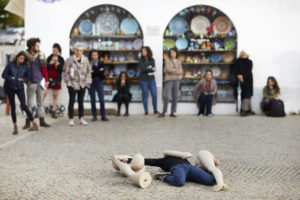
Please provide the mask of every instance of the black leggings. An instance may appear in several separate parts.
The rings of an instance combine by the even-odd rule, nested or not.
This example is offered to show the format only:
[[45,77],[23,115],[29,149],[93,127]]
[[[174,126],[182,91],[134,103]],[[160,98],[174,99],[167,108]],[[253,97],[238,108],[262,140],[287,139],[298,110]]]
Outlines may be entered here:
[[121,104],[124,103],[126,108],[126,111],[128,111],[128,108],[130,100],[130,95],[128,94],[123,94],[119,93],[117,96],[116,101],[117,99],[118,106],[118,110],[119,112],[121,108]]
[[25,96],[24,89],[20,89],[16,90],[8,88],[7,87],[6,92],[8,96],[11,107],[11,115],[13,123],[16,123],[17,119],[16,118],[16,111],[15,98],[15,94],[17,95],[21,105],[21,109],[25,111],[27,116],[30,120],[31,121],[35,120],[34,119],[26,104],[25,100]]
[[83,117],[84,113],[83,98],[84,100],[85,89],[80,88],[80,90],[74,90],[74,88],[70,87],[68,87],[69,97],[68,113],[69,119],[73,119],[74,115],[74,107],[76,94],[77,94],[78,106],[78,108],[79,118]]

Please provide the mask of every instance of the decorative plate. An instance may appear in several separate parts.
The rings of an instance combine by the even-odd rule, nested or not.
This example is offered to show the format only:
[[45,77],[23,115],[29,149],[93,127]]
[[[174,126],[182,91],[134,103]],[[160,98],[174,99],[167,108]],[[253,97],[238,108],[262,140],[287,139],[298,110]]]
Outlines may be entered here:
[[123,19],[121,23],[120,28],[124,33],[125,34],[136,34],[137,30],[138,30],[139,26],[136,20],[132,18],[127,18]]
[[125,62],[126,60],[125,56],[124,55],[120,55],[119,54],[118,59],[120,62]]
[[192,29],[193,33],[198,34],[206,34],[207,32],[207,27],[210,27],[210,23],[209,19],[204,16],[200,15],[199,15],[195,17],[194,17],[191,22],[191,31]]
[[98,15],[95,21],[96,27],[96,33],[99,34],[111,34],[116,33],[119,27],[119,21],[117,16],[113,13],[109,12],[104,12],[106,13],[100,13],[102,14]]
[[234,53],[230,52],[227,52],[222,55],[222,60],[226,63],[231,63],[234,59],[235,56]]
[[167,48],[167,50],[171,48],[174,48],[175,46],[175,41],[173,39],[167,38],[169,39],[164,39],[163,46]]
[[213,53],[210,57],[210,59],[209,57],[210,61],[216,63],[221,61],[222,59],[222,55],[219,53]]
[[178,38],[176,41],[176,46],[178,50],[182,50],[187,48],[188,46],[188,40],[184,38]]
[[213,22],[214,27],[213,25],[213,27],[216,32],[220,34],[226,34],[231,30],[232,26],[232,25],[230,21],[227,17],[221,16],[217,17]]
[[126,41],[125,48],[128,49],[133,49],[133,42],[129,41],[127,43]]
[[135,71],[131,69],[127,71],[128,78],[129,77],[134,77],[135,75]]
[[115,75],[118,76],[119,76],[121,72],[126,71],[126,65],[116,65],[114,68]]
[[124,40],[120,40],[119,43],[119,49],[125,49],[126,42]]
[[213,42],[213,48],[216,50],[224,48],[223,47],[223,43],[221,39],[214,39]]
[[81,34],[92,34],[93,30],[93,23],[91,21],[87,20],[82,20],[79,25],[79,30]]
[[226,38],[224,41],[224,46],[227,50],[231,50],[235,48],[236,46],[236,42],[234,38]]
[[170,31],[174,34],[181,34],[185,32],[186,31],[186,27],[187,23],[185,19],[181,17],[177,16],[178,17],[174,17],[171,21],[168,26]]
[[138,38],[139,39],[135,39],[133,42],[133,45],[134,49],[141,49],[143,45],[143,40]]
[[221,69],[217,66],[216,66],[212,67],[213,78],[214,77],[220,77],[221,73]]

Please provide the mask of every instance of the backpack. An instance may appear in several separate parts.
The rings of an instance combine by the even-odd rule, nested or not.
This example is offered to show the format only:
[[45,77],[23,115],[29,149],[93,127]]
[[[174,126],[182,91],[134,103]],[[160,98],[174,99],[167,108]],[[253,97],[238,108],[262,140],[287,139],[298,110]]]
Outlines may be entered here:
[[270,110],[268,114],[268,116],[273,117],[282,117],[286,116],[284,109],[284,104],[282,100],[271,100],[270,105]]

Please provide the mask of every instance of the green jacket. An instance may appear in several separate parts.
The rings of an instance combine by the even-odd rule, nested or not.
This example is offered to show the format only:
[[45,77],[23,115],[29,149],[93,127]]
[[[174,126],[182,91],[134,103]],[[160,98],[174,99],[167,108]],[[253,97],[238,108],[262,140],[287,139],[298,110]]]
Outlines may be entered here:
[[278,97],[278,93],[273,89],[269,89],[268,86],[265,86],[263,90],[263,99],[276,99],[274,98]]

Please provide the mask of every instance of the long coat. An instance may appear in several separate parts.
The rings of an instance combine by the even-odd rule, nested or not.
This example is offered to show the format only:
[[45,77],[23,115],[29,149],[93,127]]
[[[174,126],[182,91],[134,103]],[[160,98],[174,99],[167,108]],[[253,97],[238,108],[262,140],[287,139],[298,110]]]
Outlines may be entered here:
[[234,63],[234,70],[235,70],[237,75],[242,75],[244,80],[245,81],[241,84],[242,90],[241,98],[243,99],[247,98],[250,99],[253,95],[253,78],[252,69],[253,65],[251,60],[247,58],[246,59],[242,58],[238,58]]

